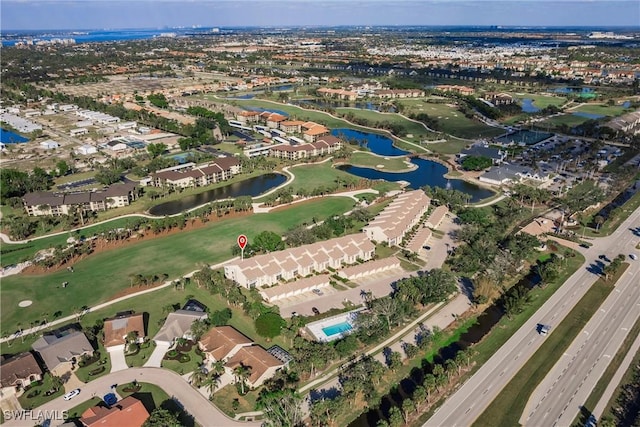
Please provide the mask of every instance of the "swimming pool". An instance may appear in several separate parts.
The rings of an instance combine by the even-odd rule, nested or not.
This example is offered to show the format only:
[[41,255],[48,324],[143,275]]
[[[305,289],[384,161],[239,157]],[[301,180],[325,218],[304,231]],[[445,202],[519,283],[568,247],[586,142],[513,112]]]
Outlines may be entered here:
[[357,309],[313,322],[307,324],[305,330],[316,340],[322,342],[328,342],[337,340],[352,332],[357,328],[354,322],[358,314],[363,309],[361,308]]
[[325,334],[325,335],[329,337],[346,332],[353,330],[353,329],[352,325],[348,322],[347,323],[346,321],[341,323],[322,328],[322,330]]

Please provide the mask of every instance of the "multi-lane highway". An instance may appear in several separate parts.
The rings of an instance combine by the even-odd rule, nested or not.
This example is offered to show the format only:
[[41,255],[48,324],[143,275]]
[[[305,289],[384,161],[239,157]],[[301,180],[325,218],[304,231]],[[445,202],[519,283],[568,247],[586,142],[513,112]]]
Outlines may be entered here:
[[530,398],[520,421],[523,425],[532,425],[561,426],[570,425],[617,351],[640,315],[640,263],[631,261],[631,265],[617,283],[613,291],[549,373],[536,389]]
[[[521,328],[455,393],[443,404],[427,422],[424,426],[467,426],[472,424],[541,345],[545,337],[538,334],[535,327],[540,323],[549,324],[553,327],[558,325],[598,278],[596,266],[602,262],[598,257],[602,254],[616,255],[620,253],[627,255],[627,259],[632,263],[630,280],[637,279],[639,261],[629,260],[628,253],[639,252],[635,248],[640,238],[630,230],[640,226],[640,208],[631,214],[611,236],[594,240],[593,246],[584,252],[586,259],[585,265],[573,274]],[[617,317],[618,323],[623,320],[621,315]]]

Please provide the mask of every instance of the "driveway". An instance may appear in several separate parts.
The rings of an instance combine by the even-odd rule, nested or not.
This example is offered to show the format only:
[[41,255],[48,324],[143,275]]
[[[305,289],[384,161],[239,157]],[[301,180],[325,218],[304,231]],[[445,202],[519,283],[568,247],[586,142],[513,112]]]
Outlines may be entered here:
[[128,368],[125,357],[124,352],[124,346],[114,346],[116,347],[111,347],[107,349],[111,360],[111,371],[112,373],[117,371],[124,370]]
[[145,362],[144,367],[161,367],[161,363],[164,356],[170,347],[170,343],[156,343],[156,347],[146,363]]
[[[82,386],[80,395],[69,401],[65,401],[61,396],[37,408],[36,411],[47,411],[51,413],[66,411],[88,400],[93,396],[103,396],[111,391],[111,384],[125,384],[134,380],[154,384],[160,387],[191,415],[193,416],[197,424],[204,426],[229,427],[241,426],[254,427],[260,426],[261,422],[242,422],[234,420],[228,417],[213,405],[194,388],[185,381],[175,372],[158,368],[130,368],[126,370],[108,374]],[[14,420],[10,421],[2,425],[9,426],[31,426],[35,424],[32,419],[22,420]],[[61,425],[65,420],[52,420],[51,426]]]

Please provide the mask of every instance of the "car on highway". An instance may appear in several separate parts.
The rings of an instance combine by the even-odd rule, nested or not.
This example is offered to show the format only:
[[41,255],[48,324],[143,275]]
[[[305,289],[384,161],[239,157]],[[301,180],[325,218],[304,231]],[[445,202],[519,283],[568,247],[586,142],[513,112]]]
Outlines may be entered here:
[[67,393],[62,397],[67,401],[72,399],[75,397],[80,394],[81,390],[82,389],[78,388]]
[[635,254],[630,254],[630,258],[633,260],[637,260],[638,258],[639,257]]
[[552,326],[543,324],[538,324],[537,327],[538,333],[541,335],[546,336],[549,332]]

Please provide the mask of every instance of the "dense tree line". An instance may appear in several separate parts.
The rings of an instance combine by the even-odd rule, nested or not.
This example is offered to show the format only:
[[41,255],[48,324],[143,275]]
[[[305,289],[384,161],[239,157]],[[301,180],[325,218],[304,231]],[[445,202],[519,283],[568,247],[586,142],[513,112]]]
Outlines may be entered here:
[[6,168],[0,169],[0,204],[7,204],[7,199],[17,197],[21,197],[30,192],[42,191],[47,190],[53,185],[53,177],[41,168],[36,167],[29,173],[20,171],[16,169]]

